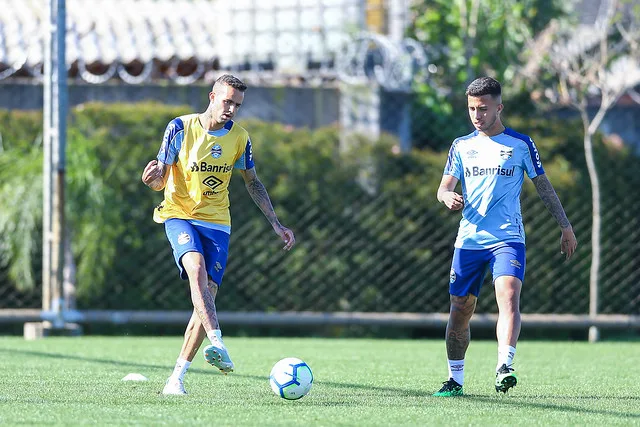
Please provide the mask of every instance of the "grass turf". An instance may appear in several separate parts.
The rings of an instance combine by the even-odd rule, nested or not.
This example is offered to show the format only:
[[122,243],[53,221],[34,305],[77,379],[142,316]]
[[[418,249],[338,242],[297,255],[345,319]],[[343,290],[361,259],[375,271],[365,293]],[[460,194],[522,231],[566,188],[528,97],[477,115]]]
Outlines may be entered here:
[[[181,342],[180,337],[112,337],[50,338],[30,343],[18,337],[0,337],[0,425],[154,425],[285,426],[494,425],[640,425],[640,342],[577,343],[524,341],[519,344],[515,364],[520,383],[505,396],[494,391],[496,344],[490,341],[472,341],[465,361],[465,397],[439,398],[430,396],[447,377],[444,343],[440,340],[404,340],[249,338],[226,337],[225,342],[236,365],[236,373],[225,376],[206,364],[199,353],[184,380],[189,396],[180,397],[159,395],[165,380],[172,370]],[[296,356],[306,361],[313,369],[315,382],[309,395],[297,401],[287,401],[274,395],[269,387],[268,376],[273,363],[286,356]],[[145,375],[150,380],[143,382],[124,382],[122,377],[133,372]]]

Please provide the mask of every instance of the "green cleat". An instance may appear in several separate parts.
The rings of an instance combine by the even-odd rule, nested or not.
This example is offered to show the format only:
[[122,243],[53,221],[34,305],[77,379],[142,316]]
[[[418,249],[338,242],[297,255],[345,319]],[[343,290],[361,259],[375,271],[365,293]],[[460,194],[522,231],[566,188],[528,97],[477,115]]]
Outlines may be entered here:
[[496,374],[495,386],[496,392],[502,392],[506,394],[509,389],[516,386],[517,382],[517,378],[512,367],[505,364],[503,364],[500,368]]
[[444,382],[442,388],[437,392],[433,394],[433,396],[442,397],[463,396],[463,386],[459,384],[451,378]]

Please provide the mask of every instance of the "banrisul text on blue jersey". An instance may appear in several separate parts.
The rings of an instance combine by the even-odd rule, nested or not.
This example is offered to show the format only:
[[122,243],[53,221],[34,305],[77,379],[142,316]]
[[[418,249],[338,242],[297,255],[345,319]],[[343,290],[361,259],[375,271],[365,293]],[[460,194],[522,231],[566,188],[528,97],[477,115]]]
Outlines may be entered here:
[[491,175],[510,176],[508,177],[514,176],[515,166],[509,169],[506,169],[500,166],[491,168],[483,168],[476,166],[471,168],[467,167],[465,169],[465,177],[476,176],[487,176]]

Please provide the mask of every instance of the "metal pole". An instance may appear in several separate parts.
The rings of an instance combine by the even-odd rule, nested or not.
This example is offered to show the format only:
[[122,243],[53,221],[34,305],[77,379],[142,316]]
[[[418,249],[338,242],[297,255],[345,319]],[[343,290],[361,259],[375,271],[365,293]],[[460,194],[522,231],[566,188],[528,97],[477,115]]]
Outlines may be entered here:
[[388,18],[389,38],[395,43],[401,42],[405,38],[405,34],[409,4],[408,6],[406,0],[391,0],[389,3]]
[[51,228],[52,222],[52,182],[51,178],[52,162],[52,94],[53,54],[53,43],[55,31],[53,0],[48,0],[46,11],[44,34],[45,46],[43,70],[44,77],[43,88],[43,200],[43,237],[42,282],[42,310],[47,311],[51,309],[51,246],[52,232]]
[[55,58],[55,70],[53,74],[53,106],[52,119],[54,131],[52,141],[53,167],[53,200],[52,223],[52,290],[51,294],[52,300],[52,309],[56,315],[53,327],[60,328],[64,327],[63,311],[64,306],[62,289],[64,278],[63,272],[64,266],[64,242],[65,216],[64,212],[65,200],[65,171],[67,92],[66,52],[65,48],[66,28],[66,16],[65,0],[54,0],[56,8],[56,34],[54,46]]

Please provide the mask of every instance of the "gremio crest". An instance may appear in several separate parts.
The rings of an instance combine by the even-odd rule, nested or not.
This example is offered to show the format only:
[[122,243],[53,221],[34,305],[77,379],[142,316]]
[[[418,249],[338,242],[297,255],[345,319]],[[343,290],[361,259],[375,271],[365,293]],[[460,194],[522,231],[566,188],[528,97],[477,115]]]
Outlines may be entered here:
[[500,154],[501,158],[504,160],[508,160],[512,157],[513,153],[513,148],[509,148],[507,149],[501,149]]
[[222,153],[222,148],[217,142],[211,149],[211,154],[213,158],[217,159],[221,157]]

